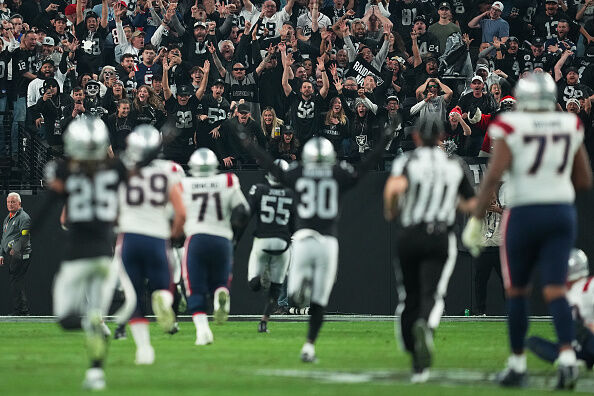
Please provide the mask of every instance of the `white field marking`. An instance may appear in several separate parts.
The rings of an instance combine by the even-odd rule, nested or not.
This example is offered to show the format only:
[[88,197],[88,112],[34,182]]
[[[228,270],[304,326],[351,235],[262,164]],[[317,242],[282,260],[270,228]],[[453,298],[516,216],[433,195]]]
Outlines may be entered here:
[[[283,369],[263,369],[255,371],[257,375],[311,379],[327,383],[366,383],[373,382],[379,384],[390,384],[397,383],[410,384],[411,371],[407,370],[378,370],[356,371],[313,370]],[[429,384],[445,386],[487,386],[496,387],[495,380],[496,373],[483,371],[459,369],[432,369]],[[556,370],[552,369],[529,373],[528,389],[549,390],[554,386],[556,378]],[[574,391],[585,393],[594,393],[594,377],[592,373],[581,371],[580,378]]]

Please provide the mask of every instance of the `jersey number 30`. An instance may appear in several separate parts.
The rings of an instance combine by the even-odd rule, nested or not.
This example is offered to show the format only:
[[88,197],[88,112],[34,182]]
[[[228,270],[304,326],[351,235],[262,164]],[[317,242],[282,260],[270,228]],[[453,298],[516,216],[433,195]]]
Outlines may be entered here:
[[316,181],[312,179],[300,178],[295,185],[295,190],[301,194],[300,201],[297,209],[299,216],[303,219],[311,218],[317,215],[321,219],[332,219],[336,217],[338,213],[338,189],[336,181],[332,179],[324,179]]

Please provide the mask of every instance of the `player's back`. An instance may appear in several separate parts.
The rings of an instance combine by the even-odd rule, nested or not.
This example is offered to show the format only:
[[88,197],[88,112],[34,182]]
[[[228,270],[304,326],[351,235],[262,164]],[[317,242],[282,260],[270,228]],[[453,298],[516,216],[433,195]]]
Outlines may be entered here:
[[575,196],[575,192],[571,179],[574,157],[583,140],[583,127],[578,117],[574,113],[552,112],[509,112],[501,115],[489,126],[489,133],[494,139],[504,138],[511,151],[512,157],[507,184],[508,207],[524,205],[573,203]]
[[124,166],[118,161],[109,161],[89,163],[74,163],[70,164],[64,161],[58,161],[47,164],[46,177],[48,181],[57,179],[63,181],[66,200],[66,224],[69,229],[67,236],[67,246],[64,259],[69,260],[106,255],[110,256],[113,239],[113,227],[118,215],[118,202],[117,191],[120,181],[126,177]]
[[210,234],[232,239],[233,233],[230,219],[233,209],[239,205],[243,205],[247,208],[248,204],[241,190],[238,177],[230,172],[203,177],[185,177],[182,182],[184,202],[187,214],[184,229],[187,237],[196,234]]
[[294,209],[295,200],[293,191],[289,188],[281,186],[272,186],[268,184],[256,184],[251,187],[249,194],[249,201],[256,220],[256,228],[253,235],[259,238],[269,238],[276,237],[289,240],[291,235],[290,226],[290,222]]
[[144,167],[135,175],[129,178],[128,182],[120,184],[119,193],[120,208],[119,225],[119,231],[123,233],[132,233],[150,236],[157,238],[170,239],[170,214],[168,206],[171,188],[181,181],[182,177],[175,162],[162,160],[153,160],[150,165]]
[[287,171],[284,179],[285,183],[293,188],[298,199],[296,224],[295,230],[306,229],[311,229],[325,235],[337,236],[337,227],[340,211],[340,195],[347,189],[355,185],[357,179],[357,175],[353,167],[345,163],[334,165],[324,165],[294,166]]

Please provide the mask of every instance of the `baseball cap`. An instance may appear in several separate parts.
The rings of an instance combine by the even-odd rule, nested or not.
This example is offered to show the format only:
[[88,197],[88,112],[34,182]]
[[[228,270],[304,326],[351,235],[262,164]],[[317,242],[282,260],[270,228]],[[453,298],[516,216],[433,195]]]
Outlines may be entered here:
[[86,85],[95,85],[99,86],[100,85],[98,81],[94,80],[89,80]]
[[544,46],[544,39],[540,37],[537,37],[532,40],[532,45],[537,46]]
[[220,79],[216,79],[213,84],[213,86],[218,85],[225,85],[224,81],[223,80],[219,78]]
[[478,64],[476,68],[476,71],[481,70],[485,70],[483,71],[489,72],[489,68],[486,64],[480,63],[482,64]]
[[571,67],[567,67],[566,71],[565,69],[565,74],[569,74],[567,73],[572,72],[579,73],[578,68],[574,66],[569,66]]
[[55,44],[53,37],[47,36],[43,39],[42,45],[54,46]]
[[519,43],[519,42],[518,38],[514,36],[510,36],[507,41],[508,42],[513,42],[511,41],[518,43]]
[[557,4],[559,2],[556,0],[546,0],[545,3],[553,3]]
[[503,11],[504,7],[502,3],[503,2],[498,1],[494,1],[496,2],[492,3],[491,7],[494,8],[499,9],[497,10]]
[[294,130],[292,126],[290,125],[284,125],[282,128],[282,133],[285,134],[293,134],[294,132]]
[[579,107],[577,108],[581,108],[581,105],[578,99],[571,97],[573,98],[569,98],[566,103],[566,108],[569,103],[574,103]]
[[177,95],[180,96],[190,96],[192,95],[194,90],[189,86],[187,85],[181,85],[177,90]]
[[134,38],[142,35],[143,37],[145,34],[145,32],[141,30],[137,30],[132,34],[131,38]]
[[93,11],[89,11],[85,16],[85,20],[92,17],[95,18],[99,18],[97,13]]
[[237,111],[240,113],[244,114],[251,113],[251,109],[249,105],[245,103],[242,103],[237,106]]
[[194,24],[194,28],[201,27],[205,28],[206,30],[206,23],[202,21],[199,21]]
[[46,64],[52,64],[50,65],[55,66],[55,62],[50,58],[48,58],[44,60],[41,64],[41,66],[45,65]]
[[123,88],[124,84],[123,81],[122,81],[118,79],[118,81],[117,79],[114,83],[114,85],[121,85]]
[[44,90],[50,87],[58,87],[59,85],[56,79],[52,78],[48,78],[44,80],[43,85]]
[[60,13],[58,13],[55,18],[55,20],[67,20],[66,16],[64,14]]
[[441,2],[439,5],[438,9],[446,8],[450,10],[451,10],[451,7],[449,3],[447,2]]
[[424,15],[417,15],[413,20],[413,24],[417,22],[417,21],[421,21],[425,23],[426,23],[426,19]]
[[478,80],[482,83],[484,83],[484,82],[481,76],[475,75],[472,78],[471,82],[473,82],[476,80]]
[[394,95],[391,95],[387,97],[386,102],[388,102],[392,100],[394,100],[398,102],[399,102],[399,101],[398,97]]

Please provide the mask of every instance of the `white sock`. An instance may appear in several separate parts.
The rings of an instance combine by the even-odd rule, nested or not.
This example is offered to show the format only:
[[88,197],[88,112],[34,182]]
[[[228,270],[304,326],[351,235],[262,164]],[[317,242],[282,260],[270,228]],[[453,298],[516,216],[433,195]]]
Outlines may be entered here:
[[206,314],[204,313],[197,313],[199,314],[194,314],[192,317],[194,323],[197,331],[198,331],[199,327],[203,328],[205,324],[208,326],[208,319]]
[[167,290],[161,289],[163,290],[157,290],[154,292],[152,293],[159,293],[162,297],[163,300],[167,306],[172,306],[173,302],[173,297],[172,293],[168,290]]
[[558,359],[558,363],[563,366],[573,366],[577,363],[575,351],[572,349],[565,349],[560,352]]
[[130,323],[130,327],[133,338],[137,347],[137,348],[141,348],[145,347],[150,346],[150,341],[149,326],[148,322],[138,321],[139,322]]
[[512,369],[517,372],[522,373],[526,371],[527,370],[526,355],[524,354],[519,355],[513,354],[508,358],[508,367]]

